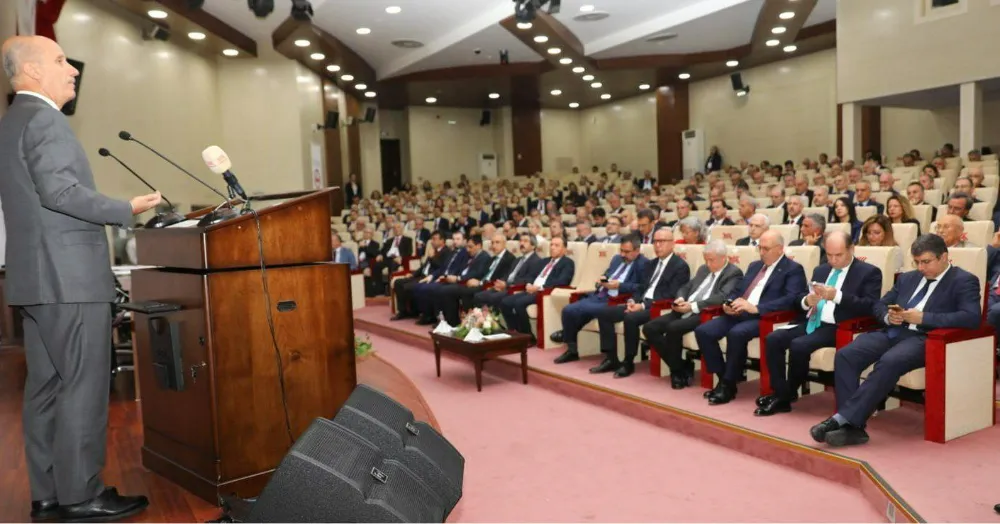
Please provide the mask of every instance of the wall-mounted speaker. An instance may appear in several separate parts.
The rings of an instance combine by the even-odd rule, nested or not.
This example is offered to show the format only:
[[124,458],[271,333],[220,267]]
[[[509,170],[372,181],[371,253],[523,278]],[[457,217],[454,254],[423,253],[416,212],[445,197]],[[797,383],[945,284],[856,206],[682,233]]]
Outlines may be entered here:
[[337,129],[339,124],[339,113],[335,111],[328,111],[326,116],[325,127],[327,129]]
[[741,73],[732,73],[731,76],[731,81],[733,89],[737,96],[745,96],[749,93],[750,89],[749,85],[744,84]]
[[492,115],[490,110],[484,110],[481,117],[480,126],[487,126],[491,124],[492,119]]
[[372,107],[366,108],[364,122],[373,123],[375,120],[377,112],[376,108]]

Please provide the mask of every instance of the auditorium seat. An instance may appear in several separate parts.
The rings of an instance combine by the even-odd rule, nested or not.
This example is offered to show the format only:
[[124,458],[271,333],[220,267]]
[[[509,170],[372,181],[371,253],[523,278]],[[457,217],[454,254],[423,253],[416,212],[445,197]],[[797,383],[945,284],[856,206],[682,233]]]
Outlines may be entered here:
[[748,236],[749,232],[749,227],[745,225],[737,225],[733,226],[716,226],[711,229],[711,240],[720,240],[728,245],[734,245],[738,239]]
[[[559,303],[559,325],[561,330],[561,310],[569,305],[573,299],[571,297],[574,292],[593,290],[593,285],[606,271],[615,255],[619,253],[620,244],[595,244],[589,246],[588,254],[583,266],[583,275],[581,279],[581,286],[575,290],[557,290],[553,292],[555,302]],[[578,351],[581,356],[593,355],[599,353],[599,338],[595,335],[598,331],[597,322],[593,321],[585,325],[578,338]],[[585,332],[594,333],[592,337],[586,336]]]
[[[584,290],[588,291],[593,290],[593,283],[597,281],[607,268],[613,255],[617,250],[617,244],[612,248],[601,245],[593,245],[589,246],[583,242],[570,242],[567,247],[567,254],[573,261],[575,265],[574,276],[569,288],[552,290],[551,294],[540,298],[540,305],[528,306],[528,318],[537,319],[538,347],[542,349],[548,349],[562,345],[552,342],[549,337],[553,333],[562,330],[561,315],[562,311],[570,302],[570,297],[574,291]],[[598,257],[592,260],[591,253],[596,252],[612,255],[608,257]],[[603,268],[600,264],[606,260]],[[539,307],[542,313],[538,315]],[[595,250],[591,248],[600,248]]]
[[[978,203],[974,203],[968,216],[971,221],[992,221],[992,214],[993,204],[985,202],[980,202]],[[938,206],[938,216],[942,216],[948,214],[948,207],[947,202]],[[989,238],[993,238],[991,234]]]
[[[995,227],[992,221],[986,220],[972,221],[963,223],[964,231],[962,239],[972,243],[976,247],[984,247],[991,244],[993,236],[995,232]],[[931,224],[931,232],[936,231],[936,222]]]
[[913,264],[913,258],[910,249],[917,236],[917,225],[913,224],[904,224],[896,223],[892,224],[893,236],[897,244],[901,248],[902,264],[900,271],[905,272],[914,269]]
[[799,226],[795,225],[784,225],[772,223],[769,229],[780,233],[784,239],[786,247],[792,241],[799,239]]
[[[914,213],[914,218],[919,222],[921,233],[928,233],[933,232],[930,228],[930,226],[933,221],[933,212],[937,208],[927,204],[921,204],[923,205],[912,206]],[[927,192],[925,192],[925,199],[927,195]]]
[[877,213],[877,208],[874,206],[856,206],[856,212],[858,220],[862,222],[862,223],[872,216]]
[[[352,309],[355,310],[365,307],[365,287],[363,270],[359,269],[351,272],[351,285]],[[351,250],[357,259],[358,253],[358,245],[356,242],[348,241],[341,244]]]

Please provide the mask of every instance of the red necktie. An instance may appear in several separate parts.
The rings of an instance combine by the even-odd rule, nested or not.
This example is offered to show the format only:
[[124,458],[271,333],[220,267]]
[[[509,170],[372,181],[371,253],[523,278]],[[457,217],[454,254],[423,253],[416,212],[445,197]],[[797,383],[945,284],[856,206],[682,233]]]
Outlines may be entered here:
[[997,280],[994,284],[994,293],[999,296],[1000,296],[1000,278],[999,276]]
[[768,266],[763,266],[745,291],[742,296],[743,299],[748,299],[756,287],[763,278],[767,271]]
[[557,259],[552,259],[548,265],[546,266],[541,274],[541,277],[547,277],[547,276],[554,265],[557,261]]
[[396,247],[398,248],[400,241],[400,237],[396,237],[394,241],[394,247]]

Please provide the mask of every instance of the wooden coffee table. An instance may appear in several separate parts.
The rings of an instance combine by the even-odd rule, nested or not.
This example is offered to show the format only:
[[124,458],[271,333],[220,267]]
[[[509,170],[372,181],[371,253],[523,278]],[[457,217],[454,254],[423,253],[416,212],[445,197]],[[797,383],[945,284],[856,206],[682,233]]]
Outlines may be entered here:
[[431,333],[434,344],[437,376],[441,377],[441,352],[445,351],[465,357],[474,362],[476,381],[478,391],[482,391],[482,374],[483,364],[486,360],[505,355],[521,353],[521,366],[523,383],[527,385],[527,350],[531,343],[531,337],[524,334],[511,334],[510,338],[474,343],[467,342],[455,337]]

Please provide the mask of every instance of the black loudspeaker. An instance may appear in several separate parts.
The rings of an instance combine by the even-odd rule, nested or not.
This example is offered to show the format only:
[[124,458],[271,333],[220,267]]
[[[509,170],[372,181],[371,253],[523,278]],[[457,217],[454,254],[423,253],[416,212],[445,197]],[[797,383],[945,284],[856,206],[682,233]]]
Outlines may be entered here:
[[731,79],[732,87],[734,91],[740,91],[746,89],[743,82],[741,73],[731,73]]
[[326,116],[325,127],[327,129],[337,129],[339,122],[339,113],[335,111],[328,111]]
[[377,111],[375,107],[370,107],[366,109],[365,117],[364,121],[372,124],[375,120]]
[[491,124],[491,111],[487,110],[484,110],[481,117],[480,126],[487,126]]

